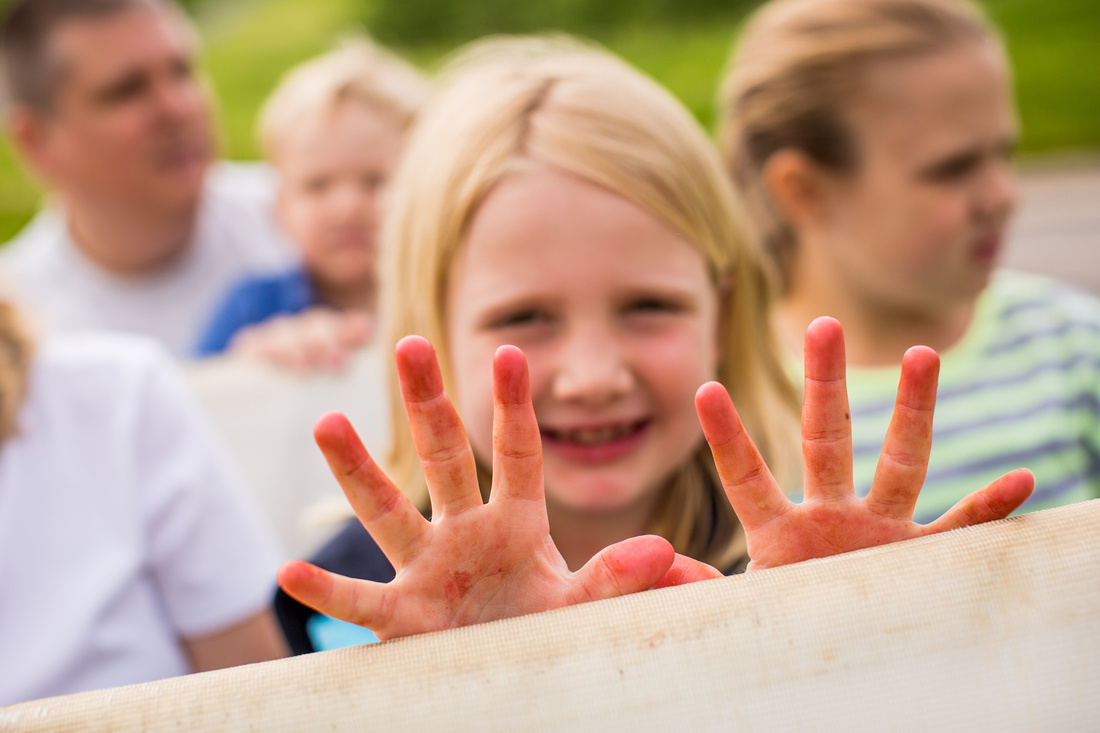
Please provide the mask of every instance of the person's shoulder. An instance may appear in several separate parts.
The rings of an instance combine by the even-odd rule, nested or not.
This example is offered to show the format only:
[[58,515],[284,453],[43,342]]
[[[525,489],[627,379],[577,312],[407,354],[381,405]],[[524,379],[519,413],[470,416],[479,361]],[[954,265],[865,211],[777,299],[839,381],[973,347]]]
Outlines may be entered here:
[[1032,326],[1040,326],[1056,323],[1090,325],[1100,330],[1100,297],[1078,286],[1043,275],[1006,269],[997,272],[990,286],[990,294],[998,304],[996,310],[1001,320],[1012,320]]
[[300,286],[305,277],[304,271],[300,266],[285,271],[272,274],[250,275],[239,280],[230,292],[230,299],[239,298],[248,300],[273,298],[287,289]]
[[1041,275],[1011,271],[998,272],[984,297],[980,329],[984,335],[982,352],[986,357],[1025,363],[1025,354],[1031,354],[1031,359],[1041,361],[1056,358],[1078,358],[1084,354],[1100,354],[1100,298],[1082,288]]
[[24,277],[31,274],[56,257],[64,239],[68,236],[64,218],[52,209],[43,209],[10,240],[0,247],[0,265],[13,276]]
[[277,174],[268,164],[260,162],[244,162],[223,160],[214,164],[209,172],[206,184],[208,190],[216,199],[267,206],[273,204],[277,183]]
[[36,362],[43,371],[72,378],[78,374],[104,382],[132,385],[137,376],[173,369],[173,363],[169,354],[157,341],[146,337],[121,333],[92,331],[88,332],[69,332],[52,334],[44,338],[39,345],[35,356]]
[[276,220],[276,173],[264,163],[244,163],[223,161],[213,165],[206,179],[198,238],[200,245],[222,257],[235,258],[250,265],[248,269],[270,272],[283,269],[298,259],[295,246]]

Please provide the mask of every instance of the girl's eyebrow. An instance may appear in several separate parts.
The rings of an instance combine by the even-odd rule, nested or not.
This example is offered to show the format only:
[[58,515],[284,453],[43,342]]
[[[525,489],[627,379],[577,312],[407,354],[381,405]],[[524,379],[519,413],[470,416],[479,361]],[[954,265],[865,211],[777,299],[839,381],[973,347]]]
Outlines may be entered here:
[[665,283],[640,284],[624,289],[619,296],[621,300],[631,300],[656,297],[673,300],[683,305],[690,305],[697,301],[700,295],[696,288],[686,284],[663,282]]
[[962,173],[973,168],[984,158],[991,153],[998,156],[1008,156],[1014,151],[1017,145],[1017,140],[1014,136],[999,141],[991,147],[979,145],[954,151],[927,165],[918,170],[918,177],[925,180],[938,180]]
[[534,293],[524,293],[513,296],[507,295],[500,298],[493,298],[483,305],[478,307],[476,323],[482,326],[494,324],[502,318],[517,311],[539,308],[546,308],[553,307],[555,300],[545,295]]

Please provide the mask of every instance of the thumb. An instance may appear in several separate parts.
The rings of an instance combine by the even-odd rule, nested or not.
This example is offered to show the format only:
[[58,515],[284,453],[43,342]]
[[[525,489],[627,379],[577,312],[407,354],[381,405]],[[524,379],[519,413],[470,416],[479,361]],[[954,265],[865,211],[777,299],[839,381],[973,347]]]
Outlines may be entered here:
[[649,589],[655,585],[672,567],[675,553],[670,543],[663,538],[653,535],[644,535],[623,541],[606,548],[596,555],[575,574],[566,604],[573,604],[621,596]]

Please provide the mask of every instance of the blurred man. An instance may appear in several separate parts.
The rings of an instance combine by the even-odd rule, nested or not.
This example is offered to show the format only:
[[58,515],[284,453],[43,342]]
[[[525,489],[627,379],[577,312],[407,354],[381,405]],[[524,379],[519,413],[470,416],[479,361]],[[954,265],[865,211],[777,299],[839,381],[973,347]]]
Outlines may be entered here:
[[180,10],[167,0],[15,0],[0,21],[0,55],[7,130],[18,152],[51,193],[48,206],[0,253],[0,265],[6,286],[36,314],[44,327],[60,330],[115,329],[154,336],[179,357],[188,353],[216,301],[242,275],[282,271],[290,262],[290,249],[276,227],[272,213],[273,185],[266,170],[213,162],[216,153],[210,95],[193,68],[197,36]]

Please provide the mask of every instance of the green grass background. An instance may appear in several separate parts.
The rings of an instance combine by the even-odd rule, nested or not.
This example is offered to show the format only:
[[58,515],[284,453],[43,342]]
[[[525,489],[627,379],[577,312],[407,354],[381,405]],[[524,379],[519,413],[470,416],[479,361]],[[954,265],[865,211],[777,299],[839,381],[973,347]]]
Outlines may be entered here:
[[[216,91],[224,155],[234,159],[254,159],[258,153],[253,131],[255,112],[283,72],[293,64],[329,48],[342,34],[364,30],[371,11],[369,0],[208,0],[198,5],[198,22],[206,42],[201,62]],[[985,8],[1004,33],[1016,69],[1017,91],[1023,129],[1021,151],[1027,154],[1069,150],[1100,149],[1100,0],[985,0]],[[673,23],[655,21],[629,22],[593,34],[595,39],[639,66],[673,91],[709,129],[714,125],[714,94],[739,23],[755,3],[732,0],[728,12],[702,20]],[[0,146],[0,241],[5,241],[33,215],[42,195],[5,143]],[[451,49],[450,43],[438,42],[398,45],[397,51],[430,72]]]

